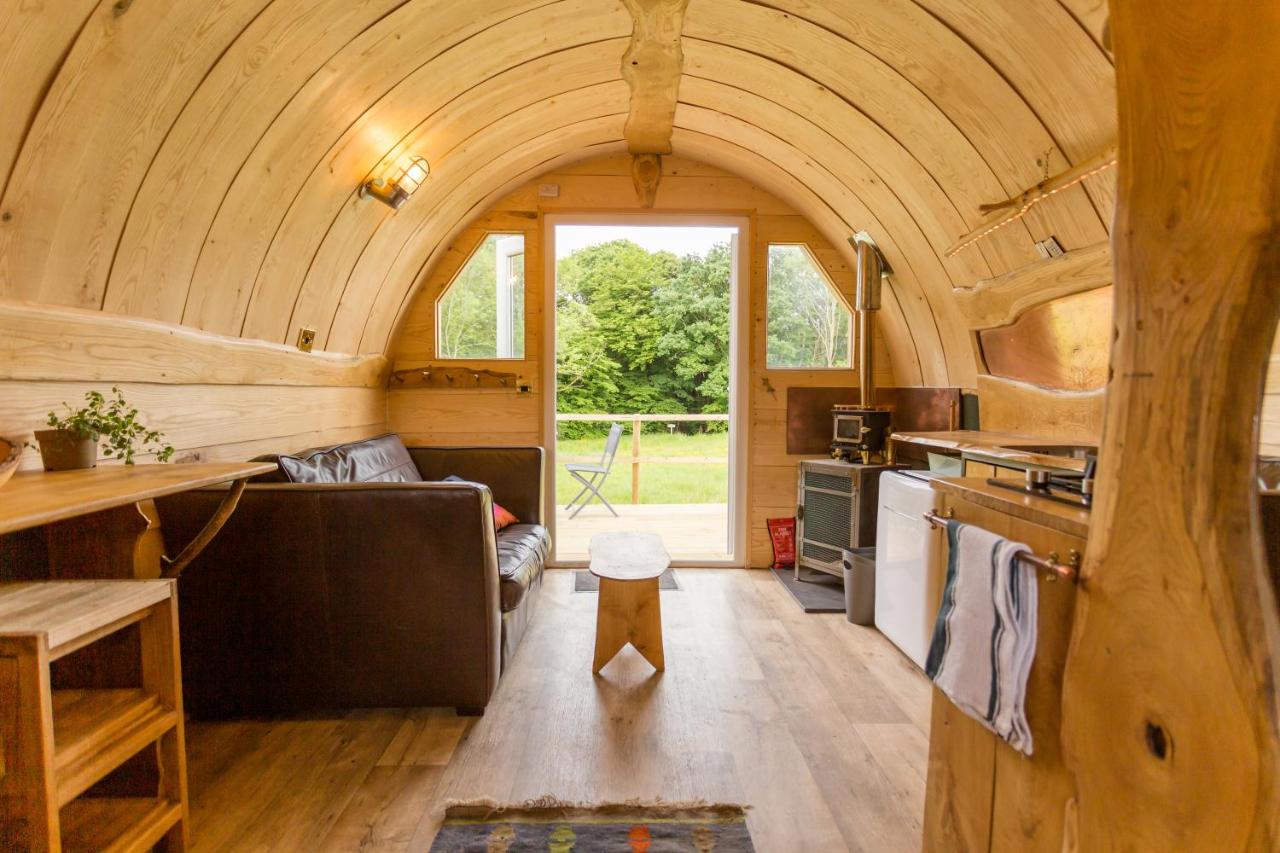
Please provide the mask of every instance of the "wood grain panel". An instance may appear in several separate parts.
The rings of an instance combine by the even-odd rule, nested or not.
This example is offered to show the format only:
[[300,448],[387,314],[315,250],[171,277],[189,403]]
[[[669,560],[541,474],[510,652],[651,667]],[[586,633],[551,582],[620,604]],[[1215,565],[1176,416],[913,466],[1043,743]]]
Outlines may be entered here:
[[539,444],[542,428],[542,394],[519,395],[511,391],[444,391],[415,389],[388,392],[388,418],[395,431],[415,436],[422,444],[466,444],[475,433],[509,436],[508,444]]
[[[5,215],[0,223],[0,296],[88,308],[101,308],[108,269],[140,182],[167,133],[223,51],[271,0],[246,0],[235,4],[171,3],[99,4],[72,45],[59,73],[39,107],[3,197]],[[49,7],[44,14],[60,14]]]
[[[1050,95],[1035,77],[1038,67],[1024,72],[1019,63],[1034,60],[1006,47],[1005,61],[993,66],[984,42],[990,35],[978,26],[964,28],[963,38],[943,15],[959,15],[962,4],[949,0],[937,4],[921,3],[920,8],[885,4],[827,4],[796,0],[775,0],[776,5],[794,18],[802,18],[828,29],[900,74],[941,111],[972,144],[1002,183],[1033,183],[1041,178],[1045,159],[1062,167],[1067,157],[1084,157],[1095,152],[1061,151],[1063,128],[1053,126],[1054,119],[1069,125],[1073,118],[1040,110],[1035,98]],[[1105,237],[1106,232],[1081,189],[1061,197],[1063,215],[1029,217],[1029,229],[1037,233],[1058,231],[1065,243],[1077,245]],[[1091,92],[1110,85],[1110,64],[1093,56],[1075,57],[1076,62],[1088,61],[1106,80],[1082,80],[1081,92]],[[1004,19],[1001,40],[1036,32],[1028,14]],[[1080,31],[1075,25],[1062,26],[1047,20],[1035,22],[1050,30],[1065,29],[1067,39]],[[1113,116],[1084,114],[1078,124],[1090,128],[1093,121],[1115,121]],[[1008,68],[1026,74],[1027,84],[999,76]],[[1084,77],[1082,70],[1073,67],[1058,74]],[[992,18],[997,13],[984,7],[977,17]],[[1089,103],[1088,109],[1099,110],[1098,103]],[[1051,97],[1075,100],[1055,93]]]
[[[702,113],[693,132],[673,131],[672,143],[711,165],[747,173],[802,212],[836,245],[851,231],[868,227],[895,258],[901,282],[886,298],[885,329],[899,372],[935,383],[970,381],[976,364],[971,343],[955,323],[948,288],[1001,274],[1032,259],[1030,238],[1056,234],[1071,246],[1104,238],[1108,206],[1094,186],[1064,193],[959,258],[940,258],[938,248],[976,221],[978,204],[1007,195],[1111,133],[1109,57],[1094,45],[1099,18],[1078,0],[976,7],[961,0],[900,4],[708,1],[693,5],[677,42],[671,14],[660,37],[621,2],[574,0],[443,4],[435,0],[359,0],[351,3],[253,0],[222,6],[130,4],[78,5],[79,15],[32,0],[0,20],[5,56],[37,72],[17,90],[13,120],[4,124],[17,168],[0,204],[0,289],[7,294],[192,324],[208,330],[287,343],[302,323],[320,327],[322,349],[383,352],[412,291],[467,219],[529,177],[612,140],[575,138],[563,131],[570,93],[623,80],[623,54],[633,33],[685,58],[677,89]],[[411,148],[439,166],[427,194],[397,215],[354,201],[354,188]],[[616,112],[627,115],[643,101],[622,96]],[[646,58],[640,77],[657,72]]]
[[1110,243],[1105,241],[1088,247],[1072,250],[1059,257],[1039,260],[1000,276],[955,288],[953,294],[960,310],[973,329],[993,328],[1014,322],[1023,312],[1038,304],[1109,285],[1113,279]]
[[[981,154],[938,104],[897,69],[830,30],[776,9],[728,0],[692,6],[686,20],[685,35],[753,52],[799,71],[814,84],[821,85],[875,117],[927,169],[966,215],[972,216],[983,202],[1003,197],[1021,187],[1004,185]],[[1010,250],[1007,263],[1031,259],[1026,222],[1017,225],[1018,238],[1003,233],[990,247]],[[928,18],[903,7],[913,26],[929,27]],[[940,46],[931,40],[930,51]]]
[[[117,382],[128,401],[139,409],[139,419],[149,427],[165,433],[165,440],[182,450],[270,438],[285,441],[294,435],[369,426],[379,427],[386,422],[384,390],[368,388],[210,385],[160,385],[147,383]],[[5,382],[0,402],[0,433],[22,440],[32,440],[31,431],[43,427],[46,414],[53,409],[62,413],[63,403],[80,404],[86,391],[110,387],[104,382]],[[24,467],[38,466],[38,453],[32,448],[24,457]]]
[[1028,310],[1016,322],[1004,327],[979,331],[978,337],[986,365],[993,375],[1054,389],[1078,391],[1095,390],[1104,387],[1108,377],[1113,295],[1110,286],[1048,302]]
[[0,300],[0,380],[125,381],[170,384],[237,384],[384,387],[387,374],[386,360],[380,356],[348,357],[319,353],[303,353],[294,348],[214,335],[179,326],[91,311]]
[[981,429],[1039,437],[1049,437],[1098,445],[1102,430],[1102,415],[1106,397],[1106,389],[1093,391],[1057,391],[998,377],[982,375],[978,377],[977,389],[979,398]]
[[[434,59],[495,27],[505,29],[507,51],[516,39],[528,43],[527,32],[519,25],[520,14],[542,4],[528,0],[515,4],[501,0],[486,0],[468,4],[445,4],[423,14],[424,2],[407,5],[365,30],[328,63],[329,73],[313,76],[270,127],[239,170],[206,234],[201,235],[183,321],[210,330],[237,334],[261,262],[288,208],[317,169],[344,199],[385,160],[393,160],[402,153],[397,144],[423,115],[410,109],[399,115],[374,109],[381,103],[395,103],[405,85],[429,90],[441,87],[428,69]],[[358,157],[334,160],[334,144],[359,145]],[[366,216],[385,216],[368,204],[360,206]],[[578,8],[579,16],[590,19],[589,11]],[[347,128],[360,131],[343,140]],[[273,192],[263,193],[262,186],[273,186]],[[328,171],[331,162],[342,171]],[[502,43],[489,48],[502,52]],[[465,79],[452,84],[465,87]]]
[[[237,38],[190,99],[148,168],[120,240],[104,300],[104,309],[177,322],[182,319],[196,252],[229,187],[261,139],[308,84],[314,88],[316,72],[366,29],[402,5],[406,0],[276,0]],[[249,335],[284,343],[284,333],[277,336]],[[271,182],[272,192],[279,192],[279,182]]]
[[0,113],[8,119],[0,123],[0,195],[38,107],[59,70],[65,55],[65,46],[73,42],[98,0],[30,0],[8,3],[0,10],[0,44],[6,47],[0,54],[0,79],[6,82],[0,89]]
[[[1006,82],[1046,125],[1066,160],[1074,164],[1094,155],[1113,141],[1116,118],[1113,97],[1098,97],[1099,92],[1113,93],[1116,81],[1111,59],[1058,3],[1030,3],[1011,0],[977,3],[950,0],[922,0],[922,5],[965,37],[991,64],[1000,69]],[[1099,214],[1097,223],[1109,227],[1114,206],[1114,181],[1090,182],[1089,190]],[[1048,174],[1059,172],[1067,163],[1050,155],[1047,164],[1041,163],[1027,186]],[[1087,245],[1091,240],[1076,242],[1073,234],[1068,245]]]
[[[727,87],[754,94],[826,131],[832,139],[829,145],[849,151],[850,166],[868,177],[859,184],[873,189],[876,183],[883,185],[879,192],[893,193],[934,247],[943,247],[967,227],[967,220],[930,174],[891,134],[865,114],[845,108],[846,104],[837,94],[824,87],[816,87],[796,71],[762,57],[724,45],[688,38],[686,46],[686,81],[681,90],[682,101],[714,109],[716,100],[702,98],[695,81],[718,82],[721,90]],[[970,281],[990,276],[991,269],[980,251],[941,259],[954,281]],[[882,206],[871,199],[871,206],[883,215]]]
[[[276,339],[303,322],[318,322],[324,330],[321,345],[327,343],[330,318],[349,283],[351,273],[372,236],[390,214],[388,210],[369,210],[370,203],[355,200],[356,184],[339,180],[319,166],[285,215],[265,257],[245,316],[244,335]],[[424,80],[405,91],[422,112],[431,112],[408,132],[400,148],[428,155],[437,178],[451,165],[439,159],[447,154],[460,169],[466,161],[453,159],[458,147],[477,134],[492,134],[494,115],[549,101],[561,95],[616,79],[616,57],[623,45],[622,39],[607,39],[601,42],[567,49],[516,64],[450,101],[445,101],[446,94]],[[339,141],[324,162],[334,161],[336,171],[344,175],[369,167],[362,147]],[[442,73],[462,73],[476,61],[468,51],[453,51],[431,65]],[[404,98],[390,98],[374,112],[380,125],[392,123],[405,108]],[[431,181],[428,197],[418,197],[414,206],[436,207],[443,201],[437,181]],[[534,54],[533,45],[499,65],[496,58],[488,60],[497,68]],[[495,46],[484,45],[485,52],[497,54]],[[619,89],[619,112],[624,103]],[[440,222],[446,228],[459,223]]]

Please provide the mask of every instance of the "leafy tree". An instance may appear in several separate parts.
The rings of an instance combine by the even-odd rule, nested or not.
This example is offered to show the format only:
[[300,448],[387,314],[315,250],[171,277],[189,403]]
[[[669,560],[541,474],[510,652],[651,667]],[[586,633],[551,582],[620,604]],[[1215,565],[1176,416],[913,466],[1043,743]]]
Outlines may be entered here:
[[[498,352],[497,329],[498,306],[496,284],[499,242],[512,236],[501,234],[490,234],[482,242],[450,284],[438,307],[439,353],[442,358],[475,359],[494,358]],[[512,317],[512,352],[518,357],[524,353],[525,321],[523,253],[511,257]]]
[[769,248],[768,288],[767,363],[771,368],[850,367],[850,313],[835,294],[807,251],[799,245],[776,245]]
[[456,277],[439,303],[439,354],[445,358],[477,358],[492,357],[496,350],[496,296],[493,283],[496,275],[496,241],[491,235],[483,241]]
[[[557,292],[559,410],[563,412],[695,413],[728,411],[729,246],[715,246],[706,256],[690,255],[680,258],[669,252],[650,253],[629,240],[618,240],[578,250],[558,263]],[[563,424],[560,433],[566,437],[599,433],[604,425]]]
[[674,383],[670,390],[671,396],[682,403],[686,411],[705,413],[723,413],[728,411],[729,376],[729,334],[731,257],[728,244],[721,244],[712,248],[705,257],[687,256],[681,259],[675,275],[663,282],[655,295],[655,312],[662,321],[663,332],[658,342],[658,351],[668,367]]

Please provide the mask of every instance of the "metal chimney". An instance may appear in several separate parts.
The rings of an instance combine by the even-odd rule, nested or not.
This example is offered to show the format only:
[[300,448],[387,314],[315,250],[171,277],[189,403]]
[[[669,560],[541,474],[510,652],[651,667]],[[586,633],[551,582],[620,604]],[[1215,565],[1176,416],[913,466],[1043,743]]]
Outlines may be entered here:
[[858,360],[861,408],[875,407],[874,366],[874,313],[880,309],[883,278],[889,271],[877,247],[866,232],[860,232],[849,239],[857,252],[857,271],[855,305],[858,322]]

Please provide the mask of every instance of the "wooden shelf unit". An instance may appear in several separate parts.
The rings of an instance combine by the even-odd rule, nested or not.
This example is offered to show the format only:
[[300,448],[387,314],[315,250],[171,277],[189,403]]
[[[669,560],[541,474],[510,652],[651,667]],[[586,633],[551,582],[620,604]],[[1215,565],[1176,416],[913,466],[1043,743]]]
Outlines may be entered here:
[[[0,848],[38,853],[75,850],[143,851],[159,843],[167,851],[186,850],[188,809],[175,588],[173,580],[55,581],[0,584],[0,697],[17,712],[0,720]],[[127,687],[54,689],[51,663],[134,624],[140,636],[139,685]],[[93,787],[147,749],[155,749],[156,781],[148,796],[104,796]]]

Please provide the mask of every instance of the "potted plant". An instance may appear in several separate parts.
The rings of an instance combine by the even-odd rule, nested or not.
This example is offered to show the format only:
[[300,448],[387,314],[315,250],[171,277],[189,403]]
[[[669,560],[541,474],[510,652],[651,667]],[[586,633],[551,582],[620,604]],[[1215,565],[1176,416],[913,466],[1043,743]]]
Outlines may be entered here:
[[64,402],[68,414],[60,419],[54,411],[49,413],[47,420],[50,429],[35,431],[45,470],[54,471],[96,467],[98,443],[103,442],[102,455],[119,459],[131,466],[136,452],[154,451],[158,461],[165,462],[174,454],[174,447],[161,443],[162,433],[148,429],[137,421],[138,410],[128,406],[119,387],[113,387],[111,399],[96,391],[86,392],[86,406],[74,411]]

